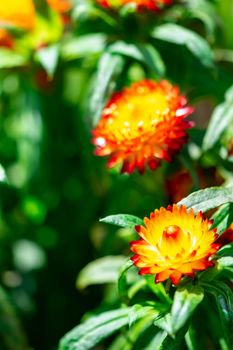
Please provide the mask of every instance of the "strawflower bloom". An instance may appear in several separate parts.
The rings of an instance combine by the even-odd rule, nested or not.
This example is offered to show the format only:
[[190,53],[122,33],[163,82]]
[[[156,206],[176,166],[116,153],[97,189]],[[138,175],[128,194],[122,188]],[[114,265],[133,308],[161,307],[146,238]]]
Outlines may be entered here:
[[196,271],[204,270],[213,265],[210,257],[219,249],[221,245],[213,242],[217,239],[216,229],[211,229],[212,221],[204,219],[200,211],[196,216],[192,209],[187,210],[185,206],[172,205],[165,209],[163,207],[151,213],[149,218],[144,219],[145,226],[136,226],[135,228],[141,238],[140,240],[131,242],[131,250],[136,254],[131,258],[135,266],[138,266],[140,275],[151,274],[155,275],[155,282],[158,283],[170,278],[173,284],[177,285],[183,275],[194,277]]
[[70,0],[47,0],[48,5],[55,11],[60,13],[62,14],[68,12],[71,8],[71,4]]
[[14,26],[20,28],[27,30],[29,30],[33,29],[35,22],[35,11],[34,4],[32,0],[4,0],[6,1],[1,0],[0,3],[0,25]]
[[99,156],[110,156],[107,167],[111,168],[120,163],[122,166],[121,172],[131,173],[136,168],[141,173],[143,173],[147,164],[154,171],[160,164],[162,160],[171,161],[173,155],[179,151],[187,139],[187,129],[191,127],[192,123],[184,119],[193,111],[192,107],[187,106],[187,101],[185,97],[181,95],[178,87],[172,85],[167,81],[163,80],[159,82],[148,80],[144,80],[134,84],[118,93],[114,94],[104,109],[99,123],[93,133],[93,142],[96,147],[95,154]]
[[157,12],[161,11],[161,10],[167,6],[172,4],[173,0],[97,0],[97,3],[106,8],[118,8],[127,4],[133,4],[136,8],[139,11],[143,11],[147,10]]

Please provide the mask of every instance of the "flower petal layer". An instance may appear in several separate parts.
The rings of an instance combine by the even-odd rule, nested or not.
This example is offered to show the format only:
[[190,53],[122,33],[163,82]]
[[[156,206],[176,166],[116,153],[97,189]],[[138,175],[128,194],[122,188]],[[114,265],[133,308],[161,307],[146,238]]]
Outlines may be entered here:
[[96,155],[103,156],[110,156],[108,163],[108,167],[112,167],[119,163],[122,163],[122,172],[131,173],[136,167],[140,173],[143,173],[147,164],[154,171],[160,164],[162,160],[171,161],[174,154],[178,152],[187,139],[187,129],[191,127],[192,123],[184,119],[193,111],[192,107],[187,106],[186,98],[180,94],[178,87],[172,85],[167,81],[164,80],[159,82],[148,80],[143,80],[120,92],[115,94],[107,104],[103,111],[102,116],[96,128],[93,132],[93,142],[96,146]]
[[34,4],[32,0],[9,0],[3,1],[4,0],[0,1],[0,24],[2,25],[11,26],[15,26],[22,29],[29,30],[33,29],[33,28],[35,24],[35,9]]
[[210,259],[213,254],[219,249],[221,245],[214,243],[217,237],[216,229],[210,229],[212,222],[207,219],[204,219],[200,211],[196,216],[192,209],[188,211],[185,206],[180,206],[174,205],[167,208],[161,208],[152,212],[149,218],[144,219],[145,226],[137,226],[136,229],[141,239],[140,240],[131,242],[131,249],[135,254],[132,258],[134,265],[138,267],[140,274],[154,274],[156,284],[170,278],[173,284],[178,284],[182,276],[184,275],[193,277],[196,271],[204,270],[214,264]]
[[69,0],[47,0],[49,6],[55,11],[60,13],[64,13],[68,12],[71,8],[71,1]]

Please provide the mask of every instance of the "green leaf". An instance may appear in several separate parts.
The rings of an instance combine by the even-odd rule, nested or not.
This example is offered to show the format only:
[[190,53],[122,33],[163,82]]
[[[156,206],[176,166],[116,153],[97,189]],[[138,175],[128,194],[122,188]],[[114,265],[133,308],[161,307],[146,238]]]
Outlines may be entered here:
[[211,149],[217,142],[223,133],[227,128],[233,121],[233,86],[231,86],[229,90],[226,93],[224,102],[216,107],[211,117],[203,142],[203,149],[206,150]]
[[202,345],[204,339],[202,337],[201,340],[197,331],[196,324],[195,326],[191,325],[188,330],[186,334],[185,335],[185,340],[188,350],[206,350],[206,348],[203,343]]
[[166,68],[162,59],[159,52],[151,45],[147,43],[148,44],[130,44],[123,41],[118,41],[109,47],[110,52],[113,53],[124,55],[131,58],[135,59],[145,64],[146,65],[153,71],[160,76],[164,76]]
[[227,187],[229,188],[221,187],[211,187],[203,190],[198,191],[191,194],[185,198],[178,202],[178,205],[184,205],[188,208],[193,208],[194,212],[202,211],[204,212],[210,209],[212,209],[224,204],[229,203],[233,203],[233,187]]
[[59,46],[57,43],[56,45],[52,45],[38,50],[37,51],[35,55],[36,60],[40,63],[47,73],[49,77],[53,77],[54,74],[57,66],[59,55]]
[[9,184],[9,181],[5,170],[4,168],[0,163],[0,183],[5,184]]
[[61,339],[58,350],[86,350],[91,349],[97,344],[107,337],[128,324],[128,315],[131,308],[125,308],[112,311],[108,311],[94,317],[92,317],[82,324],[76,327],[68,333]]
[[133,263],[129,258],[122,267],[119,274],[118,285],[118,289],[119,295],[123,301],[128,302],[128,286],[127,279],[126,275],[129,269],[133,266]]
[[213,228],[217,228],[218,235],[219,234],[223,233],[232,223],[233,221],[233,204],[229,204],[229,203],[219,208],[214,214],[211,219],[215,220],[214,221]]
[[169,296],[170,295],[166,293],[164,286],[162,283],[159,283],[155,284],[154,277],[153,275],[145,275],[144,277],[146,281],[147,285],[152,292],[156,295],[158,299],[166,305],[170,306],[172,301],[171,300]]
[[101,258],[91,262],[85,267],[81,271],[78,276],[76,283],[77,288],[83,289],[90,285],[96,284],[111,283],[116,283],[118,278],[119,272],[121,267],[124,263],[127,257],[123,256],[107,256],[102,258]]
[[94,55],[99,54],[104,50],[106,43],[106,37],[104,34],[100,33],[94,33],[96,34],[91,34],[83,35],[79,37],[70,39],[66,41],[65,42],[61,48],[61,56],[66,60],[71,60],[85,57],[89,57],[90,55]]
[[193,313],[197,307],[202,301],[204,296],[203,289],[197,286],[188,286],[181,289],[177,289],[174,296],[171,312],[166,314],[166,315],[155,320],[155,325],[165,331],[174,339],[176,335],[184,326],[186,326]]
[[184,340],[185,335],[188,329],[189,325],[187,324],[177,333],[175,338],[173,338],[169,335],[166,336],[160,345],[156,350],[181,350],[182,348],[182,343]]
[[173,334],[177,333],[186,323],[191,317],[193,313],[198,306],[204,298],[204,293],[202,288],[197,286],[185,287],[187,288],[178,289],[175,293],[172,307],[171,312],[171,326]]
[[146,348],[144,349],[147,350],[152,350],[159,349],[165,338],[166,338],[167,334],[165,331],[159,331],[153,338]]
[[11,50],[10,50],[2,48],[0,50],[0,69],[17,67],[24,66],[27,62],[27,57],[24,56]]
[[89,113],[92,119],[93,125],[94,127],[98,122],[105,104],[111,90],[110,85],[113,80],[122,70],[124,61],[122,57],[118,55],[114,55],[106,51],[102,56],[99,62],[97,70],[97,75],[94,84],[94,90],[90,98],[90,106]]
[[225,245],[218,250],[216,254],[216,256],[220,257],[229,256],[233,256],[233,243]]
[[133,228],[138,225],[143,225],[143,220],[133,215],[127,214],[116,214],[118,215],[114,215],[108,216],[99,220],[101,222],[102,222],[115,225],[117,226],[129,228]]
[[212,4],[203,0],[197,0],[193,1],[189,1],[187,4],[188,10],[188,15],[192,18],[196,18],[200,20],[204,25],[207,32],[211,39],[214,37],[214,33],[218,19],[216,15],[216,12]]
[[[108,349],[109,350],[142,350],[142,347],[140,346],[141,336],[145,341],[145,332],[147,336],[147,332],[152,328],[151,324],[154,317],[152,313],[149,313],[147,316],[142,318],[135,323],[134,323],[132,327],[130,327],[128,331],[121,334],[116,338]],[[155,328],[153,326],[153,332],[149,335],[153,336],[155,332]],[[157,349],[154,346],[153,350]],[[145,350],[149,350],[147,347]],[[149,342],[149,338],[148,340],[147,344]]]
[[132,326],[137,320],[142,318],[145,316],[154,309],[152,306],[144,306],[140,304],[136,304],[134,305],[133,305],[129,312],[129,327],[133,327]]
[[161,40],[175,44],[184,46],[194,55],[198,58],[203,65],[209,67],[213,67],[214,64],[212,51],[208,44],[202,37],[190,30],[180,26],[176,24],[168,23],[170,24],[164,24],[157,27],[152,31],[152,37]]
[[231,268],[229,269],[233,270],[233,256],[226,256],[222,257],[217,260],[218,268],[218,269],[222,270],[220,269],[224,269]]
[[214,297],[217,304],[218,311],[221,319],[223,332],[224,332],[224,337],[228,343],[229,349],[233,348],[232,347],[233,341],[233,293],[231,289],[228,285],[220,281],[211,281],[211,283],[202,283],[202,286],[205,288],[206,292],[211,293]]

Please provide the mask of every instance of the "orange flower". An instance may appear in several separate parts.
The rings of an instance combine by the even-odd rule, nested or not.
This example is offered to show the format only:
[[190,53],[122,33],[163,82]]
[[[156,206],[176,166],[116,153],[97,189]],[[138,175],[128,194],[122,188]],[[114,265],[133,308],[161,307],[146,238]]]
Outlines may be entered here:
[[14,46],[14,42],[12,36],[4,29],[0,28],[0,47],[12,48]]
[[103,111],[102,116],[97,127],[93,132],[93,143],[97,146],[95,153],[100,156],[110,156],[108,163],[109,169],[119,163],[123,163],[122,172],[130,173],[136,168],[143,173],[147,164],[153,171],[157,168],[162,160],[171,161],[173,155],[178,152],[187,139],[187,135],[186,130],[192,126],[192,123],[183,119],[193,111],[192,107],[188,107],[186,98],[180,94],[178,87],[172,86],[169,82],[164,80],[159,82],[148,80],[143,80],[120,92],[115,94],[107,104]]
[[211,255],[215,253],[220,248],[220,244],[213,244],[217,237],[216,229],[210,229],[212,222],[202,217],[201,211],[195,216],[192,209],[188,211],[185,206],[180,206],[174,205],[167,208],[161,208],[152,212],[149,218],[144,219],[145,226],[136,226],[135,228],[141,238],[140,240],[131,242],[131,250],[136,254],[131,258],[135,265],[140,269],[139,273],[142,275],[147,274],[156,274],[155,282],[158,283],[170,278],[173,284],[177,285],[183,275],[190,276],[194,276],[195,271],[204,270],[214,264],[210,259]]
[[0,1],[0,25],[6,25],[15,26],[24,29],[29,30],[33,28],[35,23],[35,10],[34,5],[32,0],[9,0],[3,1],[4,0]]
[[157,12],[162,10],[164,7],[172,4],[173,0],[97,0],[97,3],[106,8],[117,8],[123,6],[127,4],[132,4],[140,11],[148,10]]
[[57,12],[62,13],[68,12],[71,8],[71,4],[70,0],[47,0],[47,1],[49,5],[53,10]]

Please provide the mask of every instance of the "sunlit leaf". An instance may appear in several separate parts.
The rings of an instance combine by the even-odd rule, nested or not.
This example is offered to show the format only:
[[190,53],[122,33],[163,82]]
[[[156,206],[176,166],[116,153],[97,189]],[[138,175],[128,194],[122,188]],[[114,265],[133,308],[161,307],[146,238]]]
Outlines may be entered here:
[[124,263],[127,257],[123,256],[108,256],[101,258],[91,262],[83,269],[81,271],[78,276],[76,283],[77,288],[83,289],[90,285],[95,284],[112,283],[116,283],[118,278],[120,268]]
[[178,202],[178,205],[184,205],[188,208],[193,208],[194,212],[202,211],[204,212],[217,207],[224,204],[229,203],[233,203],[233,187],[227,187],[229,188],[221,187],[212,187],[202,190],[198,191],[191,194],[185,198]]
[[117,226],[129,228],[133,228],[137,225],[143,225],[143,220],[133,215],[127,214],[116,214],[118,215],[114,215],[108,216],[99,220],[101,222],[102,222],[115,225]]
[[155,325],[167,332],[171,337],[175,337],[178,332],[185,326],[195,310],[202,301],[204,296],[203,289],[197,286],[190,286],[179,289],[175,292],[171,310],[171,312],[159,318],[155,321]]
[[218,234],[220,234],[224,232],[233,222],[233,204],[226,204],[218,209],[214,214],[212,217],[212,218],[214,221],[213,227],[218,229],[217,230]]
[[216,107],[211,117],[203,142],[203,149],[206,150],[210,149],[214,146],[228,126],[233,122],[233,87],[231,86],[229,90],[227,92],[225,96],[225,101],[221,104]]
[[209,67],[213,67],[213,54],[207,42],[202,37],[190,30],[176,24],[168,23],[154,28],[151,34],[153,38],[154,38],[175,44],[185,46],[194,55],[198,58],[203,65]]
[[174,297],[171,312],[171,322],[173,334],[174,334],[183,327],[190,318],[195,310],[204,298],[204,294],[203,289],[197,286],[193,286],[191,287],[184,288],[176,290]]
[[188,329],[189,325],[187,324],[177,333],[175,338],[174,338],[167,334],[162,340],[162,342],[157,349],[160,350],[178,350],[182,349],[182,345],[181,345],[184,341],[184,337]]
[[[145,316],[151,311],[153,310],[153,307],[151,306],[145,306],[138,304],[134,304],[136,305],[133,305],[129,312],[129,327],[133,327],[131,326],[139,319]],[[154,311],[155,315],[156,315],[156,310],[155,313]]]
[[24,56],[16,52],[7,49],[1,48],[0,51],[0,69],[6,68],[10,68],[24,66],[27,62],[27,57]]
[[124,62],[122,57],[118,55],[113,55],[107,52],[105,52],[100,59],[97,71],[97,74],[94,85],[93,92],[90,98],[90,103],[89,114],[92,120],[94,126],[97,124],[100,117],[108,96],[111,90],[110,85],[114,77],[116,77],[120,72],[123,66],[123,62]]
[[160,76],[163,76],[165,73],[165,68],[166,70],[164,63],[160,54],[153,46],[148,43],[146,44],[136,44],[128,43],[121,41],[115,43],[109,47],[110,52],[118,54],[124,55],[137,60],[143,63],[147,66],[153,71]]
[[85,350],[92,349],[93,347],[104,339],[128,324],[128,315],[131,308],[125,308],[112,311],[108,311],[97,316],[92,317],[82,324],[76,327],[64,336],[61,340],[59,346],[59,350]]
[[55,44],[57,45],[53,45],[37,50],[35,57],[39,63],[40,63],[47,73],[49,77],[53,77],[54,74],[58,63],[59,53],[59,45]]
[[133,263],[129,258],[125,263],[120,270],[118,282],[118,289],[119,295],[123,301],[128,302],[128,286],[127,279],[126,275],[128,270],[133,266]]
[[72,38],[68,40],[62,45],[61,49],[61,53],[62,57],[66,60],[70,60],[85,57],[90,57],[90,55],[93,55],[100,54],[103,50],[106,44],[106,37],[104,34],[100,33],[97,33],[93,34],[88,34],[80,36],[76,38]]

